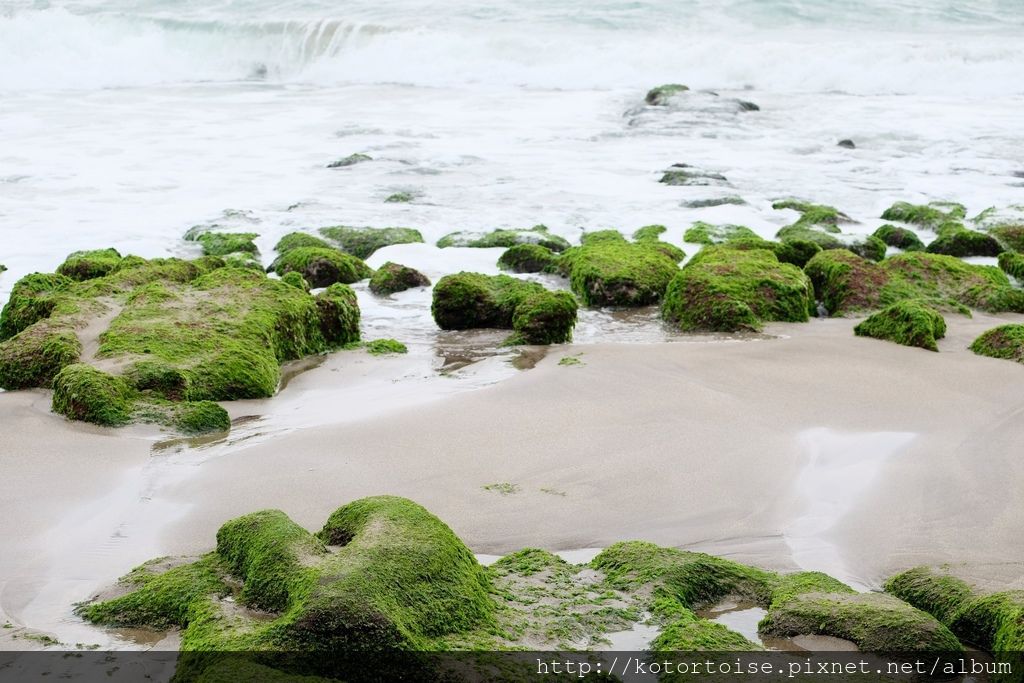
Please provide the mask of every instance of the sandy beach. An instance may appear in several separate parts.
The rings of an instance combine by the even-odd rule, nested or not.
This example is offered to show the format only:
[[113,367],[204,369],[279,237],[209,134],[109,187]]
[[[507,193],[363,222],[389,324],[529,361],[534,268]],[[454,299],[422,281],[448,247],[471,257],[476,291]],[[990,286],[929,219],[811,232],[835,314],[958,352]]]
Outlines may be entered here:
[[[1022,316],[976,316],[949,316],[950,331],[938,354],[854,336],[850,318],[770,325],[771,339],[643,345],[567,345],[555,347],[532,368],[492,385],[456,393],[425,388],[461,380],[438,379],[408,391],[409,361],[340,353],[298,377],[263,409],[338,411],[336,422],[214,448],[150,451],[154,435],[86,427],[48,413],[45,392],[0,394],[5,446],[4,476],[0,482],[0,535],[6,542],[0,565],[0,619],[85,642],[102,642],[101,632],[74,619],[70,607],[150,556],[204,553],[224,520],[262,508],[278,508],[312,530],[337,506],[366,495],[392,494],[413,498],[447,522],[476,553],[495,555],[531,546],[554,550],[601,547],[629,538],[700,550],[774,569],[819,569],[866,590],[896,571],[924,563],[971,562],[995,573],[1024,557],[1018,541],[1024,506],[1012,493],[1024,480],[1015,444],[1020,437],[1020,367],[971,354],[965,347],[981,331]],[[345,420],[346,405],[320,406],[314,387],[387,377],[408,397],[389,406],[387,394],[369,395],[368,407]],[[559,365],[565,356],[578,357],[580,365]],[[1001,581],[1019,584],[1021,577],[1002,573]],[[856,476],[843,475],[855,457]]]

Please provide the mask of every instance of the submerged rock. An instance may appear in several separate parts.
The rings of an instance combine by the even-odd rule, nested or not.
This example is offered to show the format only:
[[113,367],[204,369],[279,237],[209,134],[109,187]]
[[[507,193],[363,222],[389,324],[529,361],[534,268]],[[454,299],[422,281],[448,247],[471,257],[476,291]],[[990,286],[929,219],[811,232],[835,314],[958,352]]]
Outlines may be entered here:
[[232,233],[205,231],[193,237],[186,233],[186,240],[198,242],[202,247],[204,255],[215,256],[225,256],[240,253],[255,255],[260,254],[253,240],[259,236],[252,232],[240,233]]
[[1008,324],[987,331],[975,340],[970,346],[970,350],[979,355],[1002,359],[1011,360],[1024,363],[1024,325],[1018,324]]
[[935,240],[927,246],[927,251],[931,253],[942,254],[959,257],[978,256],[994,257],[1002,253],[1005,249],[996,238],[991,235],[965,229],[959,229],[951,230],[947,229]]
[[754,231],[744,226],[727,224],[723,225],[714,225],[701,221],[697,221],[684,233],[684,242],[707,244],[716,244],[729,241],[743,239],[760,239]]
[[833,233],[840,233],[839,224],[852,222],[851,218],[846,214],[831,206],[812,203],[794,199],[789,199],[774,202],[771,207],[776,210],[791,210],[799,212],[802,216],[792,225],[808,228],[813,228]]
[[925,251],[925,246],[916,233],[909,229],[887,224],[880,227],[872,234],[888,246],[898,248],[904,251]]
[[887,245],[879,238],[873,235],[870,235],[850,243],[845,247],[852,252],[862,257],[875,262],[881,261],[885,258],[887,251]]
[[958,223],[966,217],[966,210],[963,205],[952,202],[931,202],[925,205],[916,205],[903,201],[895,203],[881,215],[881,219],[909,223],[937,231],[945,224],[951,222]]
[[423,239],[422,234],[417,230],[409,228],[399,227],[375,228],[367,227],[334,226],[319,229],[321,234],[339,247],[345,252],[362,259],[368,258],[379,249],[391,245],[399,244],[422,243]]
[[711,246],[703,249],[674,277],[668,287],[662,308],[662,318],[678,324],[683,331],[760,331],[764,321],[806,322],[814,310],[813,288],[809,280],[799,268],[789,264],[780,263],[772,251],[759,249],[739,250],[726,247]]
[[478,328],[512,329],[514,333],[508,343],[543,344],[570,342],[577,317],[577,303],[570,293],[547,291],[542,285],[504,275],[490,276],[477,273],[464,272],[443,277],[433,289],[432,315],[439,327],[446,330],[460,330]]
[[946,326],[944,319],[937,311],[917,301],[908,300],[896,303],[871,316],[854,328],[855,335],[891,341],[901,345],[912,346],[938,352],[937,341],[945,336]]
[[384,296],[417,287],[429,287],[431,283],[428,277],[413,268],[391,262],[386,262],[372,276],[369,283],[369,290],[375,294]]
[[730,248],[742,250],[759,249],[765,249],[771,251],[781,263],[789,263],[802,269],[813,256],[823,250],[821,246],[813,241],[794,238],[781,242],[772,241],[756,236],[752,237],[736,237],[720,244]]
[[1024,205],[1013,205],[1005,208],[989,208],[979,214],[972,221],[979,230],[986,232],[994,237],[1006,248],[1015,251],[1024,252]]
[[704,170],[685,164],[680,163],[673,166],[663,172],[659,182],[670,186],[697,186],[720,185],[728,182],[726,177],[719,173]]
[[669,100],[674,96],[678,94],[689,90],[688,86],[680,84],[666,84],[650,89],[645,96],[645,101],[648,105],[655,106],[662,106],[667,105]]
[[501,247],[508,248],[521,244],[533,244],[545,247],[555,252],[561,252],[570,247],[569,242],[560,236],[551,234],[545,225],[537,225],[528,229],[497,229],[487,233],[462,231],[451,233],[442,237],[437,243],[438,248],[459,247],[486,248]]
[[349,167],[354,165],[372,160],[372,157],[363,153],[353,153],[353,154],[328,164],[327,167],[331,169]]
[[841,139],[837,144],[837,146],[848,149],[855,149],[856,145],[853,140],[847,139]]

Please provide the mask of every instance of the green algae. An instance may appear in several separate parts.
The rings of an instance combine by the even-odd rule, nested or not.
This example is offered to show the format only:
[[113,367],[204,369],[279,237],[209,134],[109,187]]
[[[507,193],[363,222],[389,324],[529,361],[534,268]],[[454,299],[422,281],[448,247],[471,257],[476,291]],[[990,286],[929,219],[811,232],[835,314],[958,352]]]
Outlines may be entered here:
[[953,202],[931,202],[925,205],[916,205],[903,201],[895,203],[883,212],[881,219],[913,224],[936,231],[946,223],[962,221],[966,215],[966,210],[964,206]]
[[994,257],[999,255],[1005,250],[1001,243],[994,237],[988,234],[965,229],[955,229],[946,231],[927,246],[927,251],[931,253],[942,254],[959,257],[978,256]]
[[699,220],[691,226],[684,234],[684,242],[704,244],[717,244],[730,241],[746,239],[760,239],[754,231],[744,226],[738,225],[713,225]]
[[557,235],[551,234],[545,225],[537,225],[527,229],[497,229],[486,233],[462,231],[451,233],[440,238],[437,243],[438,248],[460,247],[483,248],[492,248],[496,247],[509,248],[519,244],[536,244],[547,248],[555,252],[563,252],[571,246],[568,241]]
[[258,255],[259,251],[253,241],[259,236],[255,233],[235,233],[205,232],[196,237],[195,241],[199,243],[202,247],[204,255],[213,256],[226,256],[230,254],[243,253],[247,254]]
[[64,262],[57,268],[57,273],[78,281],[82,281],[105,276],[115,270],[121,265],[122,257],[118,251],[112,248],[106,249],[74,252],[68,256]]
[[418,271],[410,267],[388,261],[373,273],[369,282],[369,290],[375,294],[384,296],[417,287],[428,287],[432,284],[427,277]]
[[901,345],[917,347],[938,352],[937,341],[945,336],[946,326],[944,319],[937,311],[917,301],[907,300],[898,302],[874,314],[853,329],[856,335],[891,341]]
[[548,248],[537,244],[518,244],[508,248],[499,258],[498,266],[503,270],[515,273],[535,273],[542,272],[552,269],[557,259],[555,252]]
[[332,169],[350,167],[363,162],[371,161],[373,159],[369,155],[362,153],[353,153],[346,157],[337,160],[328,164],[327,167]]
[[879,239],[888,246],[900,249],[904,251],[922,251],[926,248],[918,235],[913,231],[909,229],[889,224],[878,227],[873,236]]
[[371,277],[373,270],[359,258],[333,248],[299,247],[283,252],[275,261],[272,267],[277,274],[282,276],[289,272],[297,272],[314,288],[325,287],[335,283],[350,284]]
[[372,355],[401,354],[409,353],[406,345],[394,339],[387,338],[383,339],[370,340],[363,343],[364,348]]
[[1004,252],[998,256],[998,263],[1001,270],[1019,281],[1024,282],[1024,254],[1013,252]]
[[567,250],[556,265],[556,271],[568,277],[573,291],[586,306],[643,306],[659,302],[672,278],[678,271],[677,262],[660,248],[660,242],[646,241],[631,243],[623,240],[602,239]]
[[670,83],[657,86],[649,90],[645,96],[645,101],[648,105],[655,106],[662,106],[667,105],[670,99],[676,95],[689,90],[688,86],[682,84]]
[[387,227],[383,228],[340,226],[322,227],[319,232],[326,238],[337,245],[341,250],[358,258],[365,259],[383,247],[400,244],[423,243],[423,236],[418,230],[402,227]]
[[977,338],[970,346],[970,350],[979,355],[995,358],[1016,361],[1024,364],[1024,325],[1016,324],[1009,324],[997,327],[987,331]]
[[130,422],[135,395],[128,383],[121,377],[110,375],[87,364],[78,363],[64,367],[53,379],[52,408],[54,412],[75,420],[85,421],[104,426],[120,426]]

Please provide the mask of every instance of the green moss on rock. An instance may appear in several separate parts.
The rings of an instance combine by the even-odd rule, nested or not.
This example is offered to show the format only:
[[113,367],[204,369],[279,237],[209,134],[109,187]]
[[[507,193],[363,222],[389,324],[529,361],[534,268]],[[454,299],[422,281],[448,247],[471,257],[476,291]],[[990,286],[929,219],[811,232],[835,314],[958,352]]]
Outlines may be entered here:
[[404,191],[400,191],[392,194],[385,198],[385,203],[410,203],[415,199],[415,195],[412,193]]
[[846,244],[842,239],[831,233],[812,226],[798,224],[783,227],[776,234],[776,238],[784,242],[791,242],[795,241],[815,243],[822,250],[847,248]]
[[871,316],[854,328],[855,335],[892,341],[898,344],[917,347],[938,352],[937,341],[945,336],[946,326],[944,319],[937,311],[917,301],[907,300],[892,305]]
[[866,259],[877,262],[881,261],[885,258],[887,250],[886,244],[880,239],[872,235],[856,241],[847,246],[848,250]]
[[1004,248],[996,238],[991,235],[965,229],[949,230],[941,235],[927,246],[927,252],[959,257],[978,256],[997,256],[1003,252]]
[[532,244],[519,244],[509,248],[499,257],[498,265],[501,269],[516,273],[537,273],[552,269],[557,258],[555,252],[543,246]]
[[551,234],[545,225],[537,225],[528,229],[498,229],[487,233],[462,231],[451,233],[442,237],[437,243],[438,248],[458,247],[489,248],[500,247],[509,248],[518,244],[534,244],[543,246],[555,252],[562,252],[570,247],[569,242],[560,236]]
[[272,266],[277,274],[282,276],[289,272],[297,272],[314,288],[325,287],[335,283],[350,284],[370,277],[373,271],[359,258],[335,249],[311,247],[299,247],[287,251],[280,255]]
[[988,230],[988,233],[998,240],[1005,248],[1020,252],[1024,252],[1024,224],[1019,224],[1015,225],[1002,225],[996,226]]
[[130,422],[135,393],[123,378],[105,373],[89,365],[79,363],[66,366],[53,378],[52,410],[71,419],[89,422],[105,426],[119,426]]
[[704,244],[717,244],[729,241],[745,239],[760,239],[754,231],[744,226],[738,225],[714,225],[699,220],[691,226],[685,233],[683,238],[685,242]]
[[643,306],[659,302],[672,278],[679,270],[676,261],[659,248],[660,243],[655,244],[645,241],[635,243],[613,240],[601,240],[567,250],[556,265],[557,271],[569,278],[572,290],[588,306]]
[[77,281],[81,281],[105,276],[118,268],[122,261],[122,257],[118,251],[112,248],[106,249],[74,252],[68,256],[64,262],[57,268],[57,273]]
[[839,233],[838,223],[843,222],[851,222],[849,216],[832,206],[816,204],[793,199],[773,202],[772,208],[778,210],[788,209],[799,212],[801,216],[794,225],[817,228],[828,232]]
[[70,288],[73,282],[70,278],[57,274],[34,273],[26,276],[15,283],[8,301],[0,314],[0,341],[9,339],[38,321],[50,316],[60,299],[60,295]]
[[936,231],[944,224],[954,221],[962,221],[966,215],[966,210],[963,205],[951,202],[934,202],[924,205],[916,205],[902,201],[895,203],[883,212],[881,219],[902,222],[921,226]]
[[657,86],[648,91],[645,96],[645,101],[648,105],[655,106],[662,106],[667,105],[670,99],[674,96],[689,90],[688,86],[681,84],[672,83]]
[[198,434],[229,431],[231,424],[231,420],[226,410],[216,402],[210,401],[189,401],[175,404],[172,424],[180,431],[186,434]]
[[315,298],[315,303],[318,313],[320,332],[324,341],[330,347],[343,346],[358,341],[360,337],[360,311],[354,290],[346,285],[337,283],[328,287]]
[[369,353],[373,355],[398,354],[403,354],[408,353],[408,349],[406,345],[394,339],[376,339],[364,343],[364,346]]
[[16,337],[0,343],[0,389],[15,390],[37,387],[49,387],[54,377],[65,367],[78,362],[82,349],[81,344],[73,330],[69,326],[42,321],[25,330]]
[[369,282],[369,288],[371,292],[383,296],[417,287],[428,287],[432,284],[427,277],[413,268],[399,264],[388,262],[375,271]]
[[546,345],[571,341],[573,329],[577,321],[578,306],[575,298],[571,293],[564,291],[545,291],[528,296],[515,307],[511,324],[514,331],[514,342],[527,344]]
[[204,255],[215,256],[225,256],[230,254],[241,253],[259,255],[258,249],[253,241],[259,236],[254,233],[235,233],[205,232],[196,237],[196,241],[202,246]]
[[1016,324],[1008,324],[988,330],[976,339],[970,346],[970,350],[979,355],[1008,360],[1024,363],[1024,325]]
[[320,233],[326,238],[340,247],[342,251],[362,259],[366,259],[382,247],[398,244],[423,243],[423,236],[418,230],[402,227],[387,227],[383,228],[340,226],[320,228]]
[[873,235],[889,246],[907,251],[922,251],[926,248],[924,244],[915,232],[909,229],[889,224],[878,227]]
[[802,271],[794,266],[780,263],[773,253],[767,250],[741,250],[712,246],[703,249],[677,274],[668,287],[662,309],[662,316],[687,331],[705,330],[720,331],[761,330],[763,321],[806,322],[814,302],[812,285]]
[[363,153],[353,153],[346,157],[339,159],[328,164],[327,167],[332,169],[349,167],[354,165],[372,160],[372,157]]
[[275,251],[281,254],[300,247],[311,247],[328,249],[333,247],[328,242],[308,233],[294,232],[286,235],[279,240],[275,247]]
[[311,288],[310,284],[304,279],[300,273],[293,271],[286,273],[281,277],[281,281],[284,283],[297,288],[305,292],[309,292]]
[[1020,254],[1015,252],[1004,252],[998,256],[999,268],[1009,275],[1024,283],[1024,254]]

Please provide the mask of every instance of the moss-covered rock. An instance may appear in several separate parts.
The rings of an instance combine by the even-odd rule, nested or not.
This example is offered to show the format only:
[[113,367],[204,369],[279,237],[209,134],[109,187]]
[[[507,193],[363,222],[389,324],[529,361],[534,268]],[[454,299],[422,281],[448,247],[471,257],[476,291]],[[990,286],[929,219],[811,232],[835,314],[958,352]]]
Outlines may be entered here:
[[112,248],[106,249],[74,252],[68,256],[64,262],[57,268],[57,273],[77,281],[82,281],[104,276],[116,270],[122,262],[122,256],[118,251]]
[[634,242],[657,249],[676,263],[681,262],[686,257],[686,253],[681,247],[662,240],[661,235],[668,231],[664,225],[648,225],[635,230],[632,237]]
[[435,321],[441,329],[454,330],[478,328],[514,329],[515,333],[511,341],[515,343],[548,344],[568,341],[576,321],[576,303],[571,294],[547,291],[542,285],[504,275],[492,276],[465,272],[443,277],[434,288],[432,310]]
[[862,651],[906,654],[915,652],[948,653],[962,651],[962,646],[949,629],[930,615],[892,596],[874,593],[850,593],[805,593],[773,605],[759,626],[759,632],[768,636],[787,637],[810,634],[830,636],[852,641]]
[[892,341],[898,344],[917,347],[938,352],[937,341],[945,336],[946,326],[944,319],[937,311],[917,301],[908,300],[896,303],[874,314],[855,327],[854,331],[856,335]]
[[84,421],[106,426],[120,426],[130,421],[134,397],[134,392],[123,378],[107,374],[89,365],[79,363],[66,366],[57,374],[53,381],[52,411],[75,420]]
[[416,197],[413,193],[405,191],[401,191],[392,194],[385,198],[384,203],[411,203]]
[[[343,346],[360,340],[360,312],[355,292],[349,286],[336,282],[317,295],[314,300],[317,312],[320,333],[328,348]],[[316,334],[310,334],[308,340],[318,346]],[[302,356],[302,351],[296,349],[292,352]]]
[[997,239],[1005,248],[1020,252],[1024,252],[1024,224],[1019,225],[1004,225],[991,228],[988,233]]
[[779,262],[772,251],[764,250],[738,250],[725,247],[710,246],[703,249],[675,276],[668,287],[662,308],[662,316],[687,331],[707,330],[722,331],[761,330],[764,321],[806,322],[814,305],[813,289],[810,281],[798,267]]
[[292,232],[282,237],[275,246],[275,251],[281,254],[294,249],[304,247],[308,247],[323,248],[327,249],[332,248],[331,244],[324,240],[308,233],[296,232]]
[[926,247],[917,234],[912,230],[889,224],[878,227],[873,235],[887,245],[905,251],[923,251]]
[[66,299],[61,295],[72,286],[73,282],[70,278],[57,274],[34,273],[26,276],[15,283],[8,301],[0,314],[0,340],[9,339],[38,321],[48,317],[52,314],[58,303]]
[[743,205],[747,203],[743,198],[737,195],[728,195],[726,196],[705,198],[701,199],[689,200],[682,203],[682,207],[696,209],[713,207],[727,205]]
[[789,263],[802,269],[813,256],[822,251],[822,247],[815,242],[797,239],[792,239],[782,242],[767,240],[756,236],[754,237],[736,238],[723,243],[721,245],[732,249],[745,250],[760,249],[772,251],[781,263]]
[[836,235],[818,228],[797,223],[793,225],[782,227],[776,234],[776,238],[784,242],[800,241],[805,243],[809,242],[818,245],[820,249],[826,250],[831,249],[844,249],[848,247],[845,241]]
[[555,252],[562,252],[570,247],[569,242],[560,236],[551,234],[545,225],[537,225],[528,229],[497,229],[487,233],[461,231],[448,234],[439,239],[437,243],[438,248],[459,247],[486,248],[502,247],[507,248],[520,244],[534,244],[543,246]]
[[920,252],[908,252],[890,257],[877,265],[845,250],[826,250],[817,255],[807,264],[805,271],[814,284],[817,297],[832,315],[846,315],[853,312],[877,309],[908,299],[917,299],[940,310],[963,310],[972,308],[993,312],[1024,312],[1024,292],[1014,289],[1005,274],[995,267],[968,264],[954,257]]
[[663,172],[659,182],[669,186],[698,186],[721,185],[727,183],[727,178],[722,174],[702,169],[686,164],[679,163],[674,165]]
[[754,231],[744,226],[736,225],[714,225],[701,221],[697,221],[684,233],[684,242],[704,244],[718,244],[724,242],[745,239],[760,239]]
[[332,248],[300,247],[286,251],[276,259],[273,268],[278,275],[283,275],[289,272],[298,272],[313,288],[321,288],[336,283],[349,284],[371,277],[373,270],[359,258]]
[[774,202],[772,208],[778,210],[792,210],[798,212],[802,215],[794,225],[801,225],[807,227],[815,227],[828,232],[839,233],[839,222],[851,222],[850,217],[832,206],[816,204],[794,199],[788,199]]
[[1024,283],[1024,254],[1013,252],[1004,252],[998,256],[999,268],[1009,275]]
[[254,242],[258,235],[254,233],[238,233],[206,232],[197,236],[196,240],[202,247],[204,255],[217,256],[225,256],[230,254],[241,253],[258,255],[259,251]]
[[853,242],[846,247],[850,251],[862,257],[875,262],[881,261],[885,258],[887,250],[886,244],[880,239],[872,235]]
[[349,167],[354,165],[372,160],[372,157],[363,153],[353,153],[346,157],[339,159],[328,164],[327,167],[332,169]]
[[0,343],[0,389],[15,390],[37,387],[49,387],[54,377],[65,367],[77,362],[82,351],[81,343],[71,326],[43,320],[23,331],[14,338]]
[[991,329],[982,334],[971,344],[970,348],[975,354],[996,358],[1016,361],[1024,364],[1024,325],[1016,324],[1008,324]]
[[689,87],[685,85],[672,83],[673,84],[664,84],[653,88],[646,93],[645,97],[645,101],[648,105],[655,106],[662,106],[667,105],[669,100],[674,96],[680,93],[688,91]]
[[361,259],[366,259],[379,249],[388,246],[398,244],[423,243],[422,233],[412,228],[396,227],[377,228],[369,227],[334,226],[319,229],[322,235],[339,246],[343,251]]
[[213,432],[222,432],[230,429],[231,421],[227,411],[214,401],[190,401],[176,404],[176,408],[173,415],[173,425],[180,431],[186,434],[197,434]]
[[284,283],[297,288],[305,292],[309,292],[311,288],[310,284],[304,279],[300,273],[293,271],[286,273],[281,277],[281,281]]
[[383,296],[417,287],[429,287],[431,283],[428,277],[413,268],[388,261],[375,271],[369,282],[369,288],[371,292]]
[[572,290],[588,306],[643,306],[659,302],[672,278],[678,271],[677,261],[661,248],[662,242],[644,241],[633,243],[611,239],[602,239],[567,250],[560,258],[555,270],[569,278]]
[[409,353],[406,345],[394,339],[387,339],[381,339],[371,340],[364,343],[364,348],[372,355],[401,354]]
[[931,202],[925,205],[916,205],[901,201],[895,203],[883,212],[881,218],[885,220],[897,221],[917,225],[936,231],[946,223],[962,221],[966,215],[966,210],[963,205],[951,202]]
[[534,244],[519,244],[509,248],[499,257],[498,265],[501,269],[516,273],[535,273],[542,272],[552,269],[557,258],[555,252],[545,247]]
[[959,257],[978,256],[996,257],[1005,250],[999,241],[991,235],[966,229],[948,230],[927,246],[927,252]]
[[[952,567],[937,568],[918,567],[891,577],[885,584],[886,591],[929,613],[946,625],[965,642],[970,643],[998,655],[1016,655],[1019,659],[1024,649],[1024,591],[1016,590],[994,592],[980,589],[958,576]],[[1012,677],[995,680],[1018,680]]]

